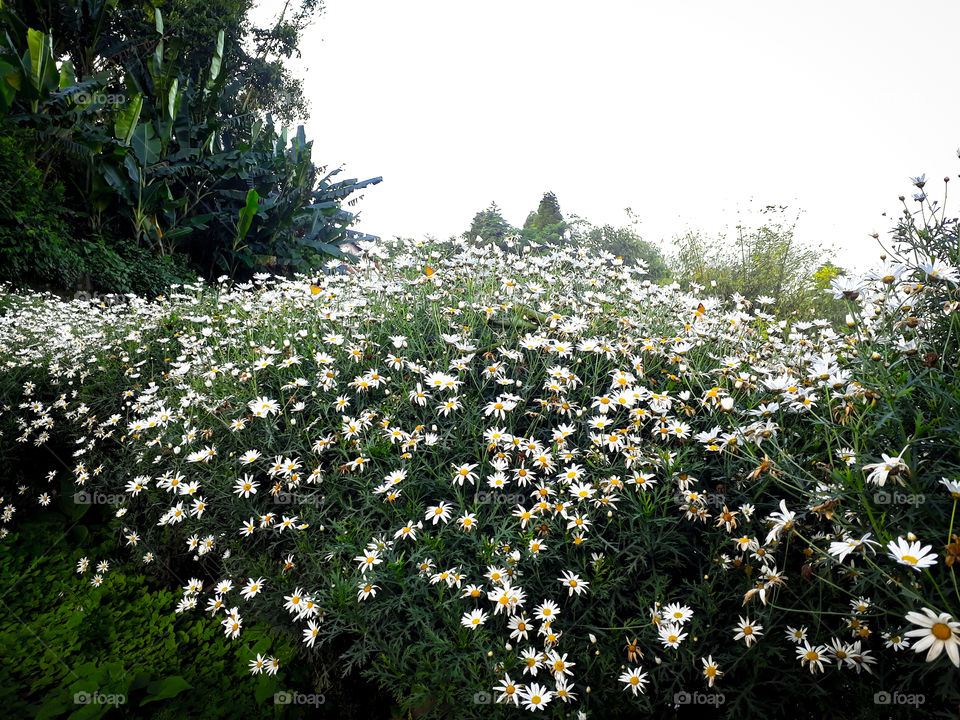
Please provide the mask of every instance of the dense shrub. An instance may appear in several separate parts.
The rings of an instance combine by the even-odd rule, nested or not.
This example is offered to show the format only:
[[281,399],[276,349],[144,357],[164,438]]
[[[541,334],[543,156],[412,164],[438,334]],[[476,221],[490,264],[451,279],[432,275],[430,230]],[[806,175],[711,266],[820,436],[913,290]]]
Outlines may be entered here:
[[356,670],[398,698],[402,710],[443,717],[515,716],[527,708],[618,717],[685,714],[820,717],[826,708],[845,717],[877,717],[886,700],[947,718],[960,701],[956,507],[960,501],[957,227],[938,212],[919,223],[909,211],[896,231],[898,254],[870,277],[833,277],[832,294],[848,305],[849,319],[838,332],[828,320],[787,322],[746,298],[721,299],[644,280],[642,269],[571,248],[520,259],[462,243],[447,251],[417,242],[363,259],[352,273],[281,280],[263,274],[247,285],[177,288],[156,301],[94,307],[33,297],[11,297],[0,329],[6,406],[0,424],[9,458],[57,440],[75,450],[51,476],[30,473],[21,496],[6,488],[5,523],[43,510],[43,494],[98,493],[118,505],[108,525],[132,560],[164,556],[171,567],[200,581],[182,592],[178,607],[187,617],[212,606],[225,634],[243,639],[224,611],[288,629],[308,658],[331,653],[338,673]]
[[68,225],[62,209],[63,187],[59,185],[46,185],[41,171],[24,157],[23,146],[28,139],[25,132],[0,137],[0,279],[20,284],[48,283],[63,287],[75,286],[82,270],[82,262],[70,238]]

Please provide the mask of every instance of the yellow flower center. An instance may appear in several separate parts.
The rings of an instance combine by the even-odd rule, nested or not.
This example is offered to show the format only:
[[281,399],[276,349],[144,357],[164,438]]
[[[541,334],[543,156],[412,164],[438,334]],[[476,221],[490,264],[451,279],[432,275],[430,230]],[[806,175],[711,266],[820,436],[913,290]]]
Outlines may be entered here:
[[950,638],[952,634],[952,630],[947,624],[937,622],[931,628],[932,635],[941,641],[945,641]]

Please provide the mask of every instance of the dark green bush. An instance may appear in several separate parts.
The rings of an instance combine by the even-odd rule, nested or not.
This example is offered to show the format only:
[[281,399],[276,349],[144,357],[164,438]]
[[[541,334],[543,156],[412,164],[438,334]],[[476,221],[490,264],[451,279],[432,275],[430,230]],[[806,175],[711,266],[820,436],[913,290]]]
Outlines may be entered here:
[[23,147],[30,141],[26,133],[17,132],[0,137],[0,279],[20,284],[48,283],[65,287],[74,286],[80,274],[82,262],[69,239],[69,230],[62,209],[64,190],[62,186],[47,184],[42,172],[24,155]]

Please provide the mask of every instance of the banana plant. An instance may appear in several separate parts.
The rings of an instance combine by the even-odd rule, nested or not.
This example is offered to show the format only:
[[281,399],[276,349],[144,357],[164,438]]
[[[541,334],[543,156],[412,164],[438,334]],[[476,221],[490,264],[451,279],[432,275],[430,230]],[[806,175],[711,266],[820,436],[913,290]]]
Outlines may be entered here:
[[241,253],[247,247],[244,242],[251,228],[254,219],[260,210],[259,195],[256,190],[252,189],[247,192],[244,206],[240,209],[232,246],[230,250],[230,277],[234,278],[241,263],[248,267],[252,266],[252,259],[249,253]]
[[[31,113],[38,113],[40,102],[49,98],[51,94],[59,90],[61,77],[54,58],[53,51],[52,36],[31,28],[27,30],[27,40],[26,47],[20,56],[10,50],[0,57],[0,73],[2,77],[0,84],[0,100],[5,111],[11,107],[14,97],[18,94],[30,104]],[[8,48],[12,48],[14,44],[8,37]]]
[[198,229],[208,229],[207,223],[216,215],[201,206],[202,197],[218,179],[209,164],[211,157],[221,154],[218,112],[222,85],[223,31],[219,31],[211,66],[198,88],[178,71],[178,42],[165,43],[163,19],[159,9],[153,9],[153,22],[158,41],[144,64],[132,58],[124,79],[130,96],[127,104],[117,110],[114,125],[115,146],[101,164],[101,174],[107,185],[113,189],[131,223],[138,243],[145,237],[158,254],[171,254],[183,239]]

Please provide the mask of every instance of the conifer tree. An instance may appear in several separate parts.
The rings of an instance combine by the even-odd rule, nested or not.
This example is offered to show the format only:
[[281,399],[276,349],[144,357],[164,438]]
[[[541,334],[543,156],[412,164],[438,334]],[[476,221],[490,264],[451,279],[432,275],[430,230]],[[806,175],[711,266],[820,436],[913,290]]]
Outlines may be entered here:
[[536,212],[528,215],[523,230],[523,237],[526,242],[538,244],[559,244],[563,242],[567,225],[560,210],[559,204],[554,193],[547,191],[543,196]]
[[495,202],[491,202],[490,207],[476,213],[468,230],[463,234],[463,238],[472,243],[476,243],[479,237],[485,243],[492,242],[502,246],[508,237],[517,233],[516,229],[505,220],[500,209]]

